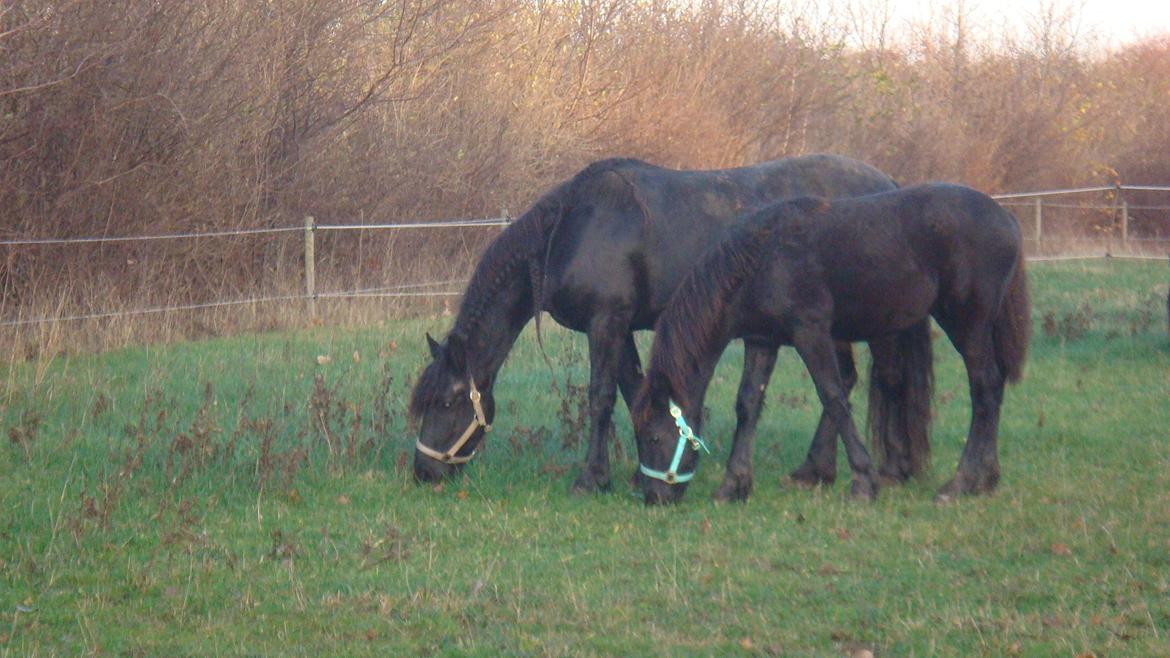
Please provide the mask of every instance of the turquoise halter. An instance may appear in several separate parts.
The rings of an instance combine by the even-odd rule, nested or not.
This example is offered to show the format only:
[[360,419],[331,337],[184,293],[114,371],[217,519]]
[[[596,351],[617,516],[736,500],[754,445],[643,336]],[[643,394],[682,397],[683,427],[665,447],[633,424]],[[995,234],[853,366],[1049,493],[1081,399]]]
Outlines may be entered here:
[[668,471],[660,471],[652,469],[640,463],[640,471],[645,475],[671,484],[688,482],[694,477],[695,473],[680,474],[678,471],[685,448],[688,442],[696,452],[701,448],[710,455],[710,451],[707,446],[694,432],[684,419],[680,408],[672,400],[669,404],[670,414],[675,418],[675,423],[679,430],[679,434],[675,452]]

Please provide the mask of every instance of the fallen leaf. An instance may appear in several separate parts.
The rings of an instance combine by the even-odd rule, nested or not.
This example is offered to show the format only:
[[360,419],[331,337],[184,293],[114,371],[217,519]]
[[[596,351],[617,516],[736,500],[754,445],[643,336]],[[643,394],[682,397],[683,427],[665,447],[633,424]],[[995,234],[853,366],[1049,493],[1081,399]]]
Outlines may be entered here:
[[468,497],[468,492],[465,490],[460,490],[456,495],[459,500],[466,500]]
[[319,355],[315,358],[318,365],[325,365],[329,364],[332,360],[330,356],[326,355]]
[[739,646],[747,651],[751,651],[754,647],[754,643],[751,638],[746,637],[739,640]]

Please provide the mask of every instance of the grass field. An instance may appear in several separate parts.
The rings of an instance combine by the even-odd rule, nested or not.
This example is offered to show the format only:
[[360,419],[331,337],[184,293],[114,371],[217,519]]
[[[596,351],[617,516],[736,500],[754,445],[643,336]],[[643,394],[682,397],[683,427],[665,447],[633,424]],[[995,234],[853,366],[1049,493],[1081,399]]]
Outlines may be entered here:
[[[729,348],[713,384],[706,435],[714,444],[681,506],[646,509],[625,484],[635,468],[629,419],[619,403],[617,485],[611,494],[576,499],[567,493],[583,451],[584,339],[553,329],[545,336],[554,371],[538,355],[529,329],[505,366],[495,392],[500,408],[491,442],[463,478],[435,488],[414,485],[408,468],[413,439],[404,414],[410,383],[424,363],[423,330],[443,335],[451,318],[395,322],[379,329],[323,329],[136,349],[7,367],[2,410],[5,439],[0,447],[0,655],[493,655],[1144,656],[1170,656],[1170,353],[1165,304],[1169,272],[1164,262],[1086,261],[1036,264],[1031,268],[1036,332],[1025,381],[1007,392],[1001,434],[1002,483],[997,494],[939,508],[931,497],[954,470],[969,416],[964,372],[945,338],[938,342],[934,463],[930,475],[903,488],[886,488],[872,506],[848,501],[846,474],[832,488],[809,492],[785,486],[782,476],[801,462],[819,411],[811,385],[791,350],[781,354],[757,444],[755,495],[743,506],[711,503],[729,446],[741,347]],[[864,395],[854,395],[855,416],[864,419]]]

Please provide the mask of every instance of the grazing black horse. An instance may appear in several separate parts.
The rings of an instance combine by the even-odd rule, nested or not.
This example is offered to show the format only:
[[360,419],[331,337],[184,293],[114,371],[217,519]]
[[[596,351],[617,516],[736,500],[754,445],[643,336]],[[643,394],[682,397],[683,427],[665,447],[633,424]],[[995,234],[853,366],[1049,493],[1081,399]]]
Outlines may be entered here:
[[840,431],[854,476],[853,496],[871,500],[878,492],[868,453],[857,436],[835,354],[834,341],[867,341],[919,330],[933,316],[963,358],[968,373],[973,418],[956,476],[940,491],[940,499],[993,490],[998,481],[997,429],[1005,381],[1017,381],[1021,376],[1031,330],[1030,307],[1018,221],[986,195],[962,186],[935,183],[847,200],[804,199],[782,202],[753,213],[722,243],[697,263],[660,316],[645,380],[632,409],[647,503],[677,501],[696,467],[698,445],[687,419],[698,425],[704,396],[719,356],[737,335],[772,346],[793,345],[805,363],[826,413]]
[[[411,413],[421,424],[413,467],[418,480],[431,481],[455,473],[475,452],[495,414],[493,383],[521,329],[544,309],[560,324],[587,334],[590,356],[589,410],[591,423],[585,468],[572,487],[577,492],[608,488],[610,473],[607,441],[617,385],[628,405],[641,382],[641,367],[633,336],[634,330],[651,328],[675,288],[701,254],[747,212],[781,199],[810,195],[830,197],[855,196],[897,188],[887,176],[868,165],[840,156],[812,155],[717,171],[674,171],[627,158],[596,162],[544,195],[489,246],[469,282],[455,324],[442,344],[427,336],[433,360],[423,372],[412,394]],[[891,344],[888,358],[875,360],[872,393],[890,421],[878,423],[887,458],[882,473],[903,480],[917,470],[909,444],[925,442],[927,415],[908,411],[917,396],[907,391],[929,379],[929,335],[923,331],[912,351]],[[737,440],[749,446],[776,355],[775,346],[748,341],[737,407]],[[825,416],[806,461],[792,476],[809,483],[831,481],[835,475],[835,429]],[[750,449],[726,485],[722,498],[743,498],[751,488]],[[847,343],[839,358],[850,386],[857,377]],[[902,358],[902,351],[928,355],[925,369],[918,360]]]

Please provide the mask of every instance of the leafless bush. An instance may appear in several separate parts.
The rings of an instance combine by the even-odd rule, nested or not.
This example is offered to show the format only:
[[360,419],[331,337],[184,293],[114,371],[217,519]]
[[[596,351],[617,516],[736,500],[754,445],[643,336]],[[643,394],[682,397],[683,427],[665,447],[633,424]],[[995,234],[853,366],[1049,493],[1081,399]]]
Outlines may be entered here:
[[[492,216],[519,212],[540,192],[592,159],[617,153],[685,167],[728,166],[810,151],[838,151],[869,161],[906,183],[929,179],[958,180],[992,192],[1041,186],[1170,181],[1165,152],[1170,145],[1170,39],[1155,39],[1111,51],[1086,51],[1073,14],[1042,13],[1024,36],[992,42],[973,30],[962,10],[896,40],[883,13],[817,14],[758,1],[681,3],[664,0],[486,0],[306,0],[185,2],[12,0],[0,6],[0,238],[154,234],[298,226],[306,214],[326,223]],[[246,237],[76,246],[0,247],[0,316],[7,319],[298,292],[302,267],[298,233]],[[321,234],[319,276],[322,290],[463,277],[492,232],[420,232]],[[52,352],[63,345],[93,347],[301,323],[305,315],[281,309],[232,309],[83,325],[46,335],[42,329],[9,331],[4,352],[14,359]],[[356,321],[410,308],[401,301],[360,306],[321,304],[326,321]]]

